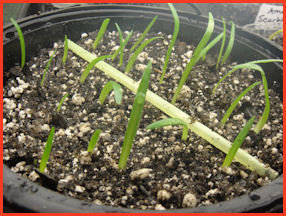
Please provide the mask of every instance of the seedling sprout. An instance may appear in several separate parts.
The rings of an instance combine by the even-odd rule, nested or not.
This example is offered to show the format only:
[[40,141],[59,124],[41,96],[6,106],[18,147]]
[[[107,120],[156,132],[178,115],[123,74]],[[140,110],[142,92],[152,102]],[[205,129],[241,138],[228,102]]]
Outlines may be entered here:
[[222,16],[223,28],[223,36],[221,45],[220,50],[218,56],[217,62],[216,65],[216,69],[218,69],[221,59],[223,50],[224,48],[226,37],[226,25],[225,20]]
[[20,42],[21,52],[21,68],[22,70],[25,64],[25,58],[26,54],[25,49],[25,43],[23,34],[21,29],[17,23],[12,17],[10,20],[14,26],[17,31]]
[[235,139],[229,151],[226,156],[222,166],[223,167],[228,166],[226,167],[230,166],[230,165],[238,150],[242,144],[245,139],[245,138],[250,130],[255,119],[255,116],[253,116],[246,124]]
[[55,129],[54,125],[53,127],[52,127],[47,140],[43,155],[42,155],[39,171],[42,173],[44,173],[46,167],[47,161],[48,161],[52,146],[53,140]]
[[65,35],[64,46],[64,52],[62,60],[63,64],[65,64],[67,58],[68,52],[68,48],[67,35]]
[[269,40],[273,40],[274,37],[281,33],[283,33],[283,29],[280,29],[278,30],[272,34],[268,37]]
[[221,121],[221,124],[225,124],[229,117],[232,113],[235,108],[238,104],[242,97],[243,97],[253,88],[259,84],[261,84],[261,81],[257,82],[256,82],[251,85],[244,90],[232,103],[226,112]]
[[112,90],[114,91],[115,99],[115,100],[117,104],[121,104],[122,98],[122,94],[123,90],[120,84],[117,83],[113,81],[110,81],[106,83],[106,84],[103,88],[100,94],[99,98],[100,104],[103,104],[105,100],[108,95]]
[[193,55],[186,67],[179,82],[178,86],[176,90],[172,100],[172,104],[174,104],[176,101],[179,95],[181,90],[187,79],[191,70],[196,63],[199,55],[202,50],[208,42],[213,32],[214,26],[214,19],[212,14],[210,12],[209,15],[209,20],[207,28],[203,37],[195,50]]
[[62,103],[63,105],[65,99],[68,97],[68,93],[66,93],[61,99],[57,108],[57,112],[58,114],[60,110],[62,106]]
[[231,24],[231,30],[229,42],[223,57],[222,60],[221,64],[223,65],[227,60],[230,54],[233,47],[235,35],[235,25],[232,21]]
[[57,50],[56,48],[50,57],[45,69],[45,70],[42,77],[41,84],[41,88],[43,86],[46,75],[47,72],[50,66],[51,62],[52,61],[55,54]]
[[128,63],[125,69],[125,73],[128,74],[131,69],[136,60],[136,59],[139,54],[147,45],[153,41],[158,39],[162,39],[162,37],[154,37],[144,41],[137,49],[130,58]]
[[126,131],[122,148],[118,165],[119,169],[124,169],[126,166],[127,161],[131,150],[133,141],[135,137],[141,118],[144,106],[145,98],[149,83],[151,71],[152,63],[150,60],[143,74],[136,94],[132,108],[130,116],[130,121],[129,119],[127,129]]
[[168,5],[170,9],[174,19],[174,29],[171,41],[166,54],[165,61],[163,68],[162,73],[160,80],[160,85],[163,81],[163,79],[165,75],[167,68],[170,56],[171,56],[172,49],[176,41],[177,36],[179,32],[179,30],[180,24],[178,15],[175,9],[175,8],[172,3],[168,3]]
[[137,41],[132,47],[131,46],[130,52],[133,52],[136,47],[142,42],[140,41],[143,41],[147,34],[148,33],[155,22],[158,16],[155,16],[152,20],[148,25]]
[[99,129],[97,129],[93,134],[89,142],[89,143],[87,151],[91,153],[93,152],[91,151],[93,151],[100,136],[101,130]]
[[133,31],[131,31],[128,35],[124,41],[123,37],[122,32],[118,24],[116,23],[115,22],[116,28],[117,28],[120,40],[120,46],[114,53],[111,58],[113,62],[116,57],[117,57],[118,53],[120,53],[120,57],[119,66],[121,66],[123,62],[123,57],[124,49],[127,44],[133,33]]
[[167,126],[172,126],[179,125],[183,126],[182,140],[186,141],[188,134],[188,125],[183,121],[179,119],[171,118],[165,118],[167,119],[160,120],[148,125],[146,128],[147,129],[154,129],[161,128]]
[[103,21],[98,33],[93,45],[93,49],[95,50],[100,42],[102,38],[103,37],[108,25],[110,21],[110,20],[111,19],[107,18]]
[[92,62],[91,61],[85,69],[80,78],[80,82],[82,85],[89,74],[92,68],[99,62],[103,60],[112,57],[109,55],[104,55],[106,56],[102,56],[95,58]]

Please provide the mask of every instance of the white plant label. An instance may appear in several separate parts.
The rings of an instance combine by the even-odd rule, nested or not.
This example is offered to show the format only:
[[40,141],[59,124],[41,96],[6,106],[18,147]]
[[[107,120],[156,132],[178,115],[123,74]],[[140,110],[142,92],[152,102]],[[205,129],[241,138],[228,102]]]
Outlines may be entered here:
[[264,29],[265,30],[277,30],[283,28],[283,6],[279,6],[267,4],[262,4],[257,15],[255,22],[255,28],[260,30]]

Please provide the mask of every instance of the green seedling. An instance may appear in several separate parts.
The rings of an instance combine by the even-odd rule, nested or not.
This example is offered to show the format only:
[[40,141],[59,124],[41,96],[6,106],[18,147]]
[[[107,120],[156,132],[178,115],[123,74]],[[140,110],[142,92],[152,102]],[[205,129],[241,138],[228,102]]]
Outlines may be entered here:
[[[162,98],[149,90],[147,90],[146,96],[146,100],[151,104],[172,118],[176,118],[180,119],[185,122],[190,130],[217,148],[227,154],[231,146],[231,142],[226,139],[219,134],[209,128],[198,121],[172,104]],[[257,173],[262,176],[266,176],[273,181],[276,177],[280,174],[271,168],[272,167],[267,166],[245,151],[241,149],[238,149],[235,160],[243,165],[247,168]],[[138,83],[125,74],[121,72],[107,63],[101,60],[95,67],[104,72],[108,76],[112,78],[135,93],[137,92],[138,88]],[[95,55],[82,48],[72,41],[69,40],[69,49],[77,55],[82,58],[88,62],[91,62],[95,57]]]
[[246,63],[238,65],[237,65],[230,71],[220,79],[213,89],[212,93],[214,93],[217,88],[222,81],[230,75],[237,70],[242,69],[250,69],[255,70],[260,72],[262,78],[262,82],[264,87],[265,103],[265,108],[262,116],[261,117],[254,130],[257,133],[259,133],[265,124],[267,122],[270,110],[270,105],[268,91],[268,85],[264,71],[259,65],[251,63]]
[[226,167],[230,166],[230,165],[236,154],[238,150],[242,144],[245,139],[245,138],[249,132],[255,119],[255,116],[253,116],[246,124],[235,139],[229,151],[226,156],[224,161],[222,167]]
[[25,64],[25,58],[26,54],[25,49],[25,43],[23,34],[21,29],[17,23],[12,17],[10,20],[14,26],[17,31],[20,42],[21,52],[21,68],[22,70]]
[[120,57],[119,66],[121,66],[123,62],[123,57],[124,49],[127,44],[133,33],[133,30],[129,33],[125,40],[123,38],[122,32],[118,24],[116,23],[115,22],[116,28],[117,28],[120,40],[120,46],[114,53],[111,58],[113,62],[116,57],[117,57],[118,53],[120,53]]
[[226,37],[226,25],[225,20],[222,16],[223,28],[223,36],[221,45],[217,61],[216,65],[216,69],[218,69],[221,59],[223,50],[224,48]]
[[167,68],[170,56],[171,56],[172,49],[176,41],[179,30],[180,24],[178,15],[175,9],[175,8],[172,3],[168,3],[168,5],[170,9],[173,16],[174,22],[174,29],[172,37],[172,39],[169,46],[166,54],[165,61],[162,72],[162,73],[159,84],[160,82],[160,85],[163,81]]
[[132,147],[133,141],[135,137],[142,115],[146,94],[148,87],[150,78],[152,63],[150,60],[143,74],[136,94],[132,108],[130,116],[130,120],[129,120],[122,148],[118,165],[119,169],[124,169],[126,166],[127,161]]
[[61,109],[62,105],[63,104],[65,99],[68,97],[68,93],[66,93],[61,99],[57,108],[57,112],[59,113],[60,109]]
[[243,91],[232,103],[226,112],[221,121],[222,126],[224,124],[225,124],[229,117],[232,113],[235,108],[238,104],[242,97],[243,97],[253,88],[259,84],[261,84],[261,81],[254,83]]
[[103,37],[108,25],[110,21],[110,20],[111,19],[107,18],[103,21],[98,33],[93,45],[93,49],[95,50],[100,42],[102,38]]
[[146,128],[147,129],[154,129],[161,128],[167,126],[172,126],[179,125],[183,126],[182,140],[186,141],[188,134],[188,126],[185,122],[180,119],[171,118],[168,118],[161,120],[148,125]]
[[80,83],[83,84],[90,72],[93,67],[99,62],[103,60],[111,57],[111,55],[104,55],[106,56],[102,56],[95,58],[92,62],[91,61],[85,69],[80,78]]
[[41,80],[41,88],[43,86],[46,75],[47,72],[50,66],[51,62],[52,61],[55,54],[57,50],[56,48],[50,57],[45,69],[44,73]]
[[87,151],[91,153],[93,152],[91,151],[93,151],[100,136],[101,130],[99,129],[97,129],[93,134],[89,142],[89,143]]
[[52,128],[49,134],[46,144],[43,155],[42,155],[39,171],[42,173],[44,173],[46,166],[47,162],[49,158],[52,146],[54,134],[55,132],[55,127],[52,127]]
[[153,38],[146,40],[140,45],[130,58],[128,63],[125,69],[125,73],[128,74],[131,69],[136,60],[136,59],[139,54],[147,45],[153,41],[158,39],[162,39],[162,37],[153,37]]
[[179,82],[178,86],[176,90],[171,103],[174,104],[176,101],[179,95],[181,90],[187,79],[191,71],[191,70],[198,60],[197,59],[199,56],[202,50],[208,42],[213,32],[214,26],[214,19],[212,14],[210,12],[209,14],[209,18],[208,25],[203,37],[196,48],[192,57],[186,67]]
[[235,36],[235,25],[232,21],[231,24],[231,30],[229,42],[224,54],[224,55],[221,62],[222,65],[226,62],[232,50],[234,42]]
[[117,104],[121,104],[122,98],[122,94],[123,90],[120,84],[117,83],[113,81],[110,81],[106,83],[106,84],[103,88],[100,94],[99,99],[101,105],[103,104],[105,100],[108,95],[112,90],[114,91],[115,99],[115,100]]
[[64,46],[64,52],[62,60],[63,64],[65,64],[67,58],[68,52],[68,48],[67,35],[65,35]]
[[140,41],[143,41],[147,34],[148,33],[155,22],[158,16],[155,16],[152,20],[148,25],[137,41],[132,47],[131,46],[130,52],[133,52],[137,46],[142,42]]
[[283,29],[280,29],[278,30],[272,34],[268,37],[269,40],[273,40],[274,37],[281,33],[283,33]]

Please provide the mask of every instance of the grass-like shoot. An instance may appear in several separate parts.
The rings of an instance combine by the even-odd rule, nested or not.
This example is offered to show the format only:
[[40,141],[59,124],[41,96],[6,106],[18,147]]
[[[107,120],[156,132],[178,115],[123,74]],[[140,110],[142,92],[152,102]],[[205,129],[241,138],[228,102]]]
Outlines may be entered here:
[[250,130],[255,119],[255,116],[253,116],[246,124],[235,139],[229,151],[226,156],[224,161],[222,167],[226,167],[230,166],[230,165],[238,150],[242,144],[245,139],[245,138]]
[[63,104],[65,99],[68,97],[68,93],[66,93],[61,99],[57,108],[57,113],[59,113],[61,108]]
[[148,33],[155,22],[158,16],[155,16],[152,20],[148,25],[137,41],[132,47],[131,46],[130,52],[133,52],[137,46],[142,42],[140,41],[143,41],[147,34]]
[[[187,124],[189,129],[208,142],[217,148],[227,154],[231,146],[231,142],[226,139],[219,134],[215,132],[175,106],[149,90],[147,90],[146,96],[146,100],[151,104],[172,118],[177,118],[183,120]],[[270,179],[273,180],[280,174],[271,168],[272,167],[267,166],[248,153],[242,149],[238,149],[237,153],[235,156],[235,160],[243,165],[247,168],[257,173],[262,176],[266,176]],[[107,63],[101,60],[96,66],[99,70],[103,71],[106,75],[112,78],[133,92],[136,93],[138,89],[138,83],[125,74],[121,72]],[[95,55],[82,48],[72,41],[69,40],[69,49],[77,55],[82,58],[88,62],[91,62],[95,57]]]
[[47,72],[50,66],[51,62],[52,61],[55,54],[57,50],[57,48],[56,48],[50,57],[47,64],[41,80],[41,88],[43,86],[46,75]]
[[168,118],[161,120],[148,125],[146,128],[147,129],[154,129],[161,128],[166,126],[170,126],[181,125],[183,127],[182,140],[186,141],[188,134],[188,126],[185,122],[180,119],[172,118]]
[[65,64],[67,58],[68,52],[68,46],[67,35],[65,35],[64,46],[64,52],[62,60],[63,64]]
[[128,74],[136,60],[137,57],[140,53],[147,45],[153,41],[158,39],[162,39],[162,37],[154,37],[144,41],[136,50],[130,58],[128,63],[125,69],[125,73]]
[[136,133],[139,126],[139,123],[141,119],[143,111],[146,94],[148,87],[150,78],[152,63],[150,60],[142,76],[133,104],[130,116],[130,120],[129,120],[122,148],[118,165],[119,169],[124,169],[126,166],[127,161],[129,156]]
[[231,30],[229,42],[224,54],[224,55],[221,62],[222,65],[226,62],[232,50],[234,42],[235,36],[235,25],[232,21],[231,24]]
[[224,48],[226,37],[226,25],[225,20],[222,16],[223,28],[223,36],[221,45],[220,50],[218,56],[217,62],[216,65],[216,69],[218,69],[221,59],[223,50]]
[[165,62],[163,67],[162,74],[160,80],[160,85],[163,81],[163,79],[165,75],[167,68],[170,56],[171,56],[172,49],[176,41],[178,33],[179,33],[179,29],[180,25],[179,18],[175,8],[172,3],[168,3],[168,5],[170,9],[173,16],[174,22],[174,29],[171,41],[168,48],[165,58]]
[[25,43],[23,34],[21,29],[17,23],[12,17],[10,20],[14,26],[17,31],[20,42],[21,52],[21,68],[22,70],[25,64],[26,53],[25,50]]
[[93,67],[99,62],[103,60],[111,57],[111,55],[104,55],[106,56],[102,56],[95,58],[92,62],[91,61],[85,69],[80,78],[80,83],[83,84],[90,72]]
[[261,84],[261,81],[257,82],[256,82],[251,85],[244,90],[232,103],[226,112],[221,121],[221,124],[224,125],[235,108],[238,104],[242,97],[243,97],[252,89],[259,84]]
[[273,40],[274,37],[281,33],[283,33],[283,29],[280,29],[278,30],[272,34],[268,37],[269,40]]
[[46,166],[47,162],[49,158],[52,146],[54,134],[55,132],[55,128],[54,126],[52,127],[47,140],[43,155],[42,154],[41,161],[39,171],[42,173],[44,173]]
[[254,130],[258,134],[265,124],[267,122],[270,110],[270,106],[268,90],[268,85],[264,71],[259,65],[251,63],[245,63],[243,64],[237,65],[230,71],[220,79],[213,89],[213,93],[214,93],[220,83],[226,78],[230,75],[237,70],[242,69],[250,69],[255,70],[260,72],[262,78],[262,82],[264,87],[265,103],[265,108],[262,116],[261,117]]
[[214,26],[214,19],[212,14],[210,12],[209,14],[209,18],[208,25],[203,37],[202,38],[194,52],[193,56],[192,57],[187,65],[185,70],[184,71],[180,80],[177,88],[171,102],[173,104],[175,103],[179,95],[181,90],[187,79],[189,75],[191,70],[196,63],[199,56],[202,50],[208,42],[213,32]]
[[113,81],[110,81],[106,83],[106,84],[103,88],[100,94],[99,99],[101,105],[103,104],[105,100],[109,93],[113,90],[114,92],[115,100],[117,104],[121,104],[122,98],[122,94],[123,90],[120,84],[117,83]]
[[100,136],[101,130],[99,129],[97,129],[93,134],[89,142],[89,143],[87,151],[91,153],[93,152],[91,151],[93,151]]
[[119,47],[114,53],[111,58],[113,62],[116,57],[117,57],[118,53],[120,53],[119,67],[120,66],[121,66],[123,62],[123,57],[124,49],[127,44],[133,33],[133,30],[131,30],[131,31],[128,35],[124,41],[123,36],[123,35],[121,30],[118,24],[116,22],[115,24],[118,31],[120,41],[120,45]]
[[100,42],[102,38],[103,37],[108,25],[110,21],[110,20],[111,19],[107,18],[103,21],[98,33],[93,45],[93,49],[95,50]]

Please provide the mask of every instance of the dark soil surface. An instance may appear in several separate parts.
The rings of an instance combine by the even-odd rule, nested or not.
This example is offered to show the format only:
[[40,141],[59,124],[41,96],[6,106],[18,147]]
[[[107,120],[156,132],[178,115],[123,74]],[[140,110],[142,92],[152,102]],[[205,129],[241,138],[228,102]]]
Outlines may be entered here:
[[[63,42],[58,42],[53,45],[59,48],[52,62],[43,87],[39,87],[41,79],[51,52],[55,49],[42,49],[38,56],[30,59],[24,72],[21,72],[18,66],[4,72],[4,113],[3,156],[4,162],[13,171],[40,184],[46,184],[37,171],[50,129],[55,124],[56,130],[52,150],[45,173],[55,182],[49,187],[68,196],[100,204],[141,209],[158,209],[158,210],[209,205],[245,194],[270,182],[267,177],[261,177],[234,161],[228,169],[220,168],[226,155],[190,131],[186,142],[181,139],[182,127],[168,127],[151,131],[145,129],[148,124],[167,116],[146,101],[142,119],[133,146],[126,170],[118,171],[117,166],[126,128],[134,99],[134,94],[124,87],[122,105],[116,105],[113,93],[108,96],[103,106],[99,104],[98,97],[105,83],[111,80],[101,71],[94,68],[82,86],[79,82],[80,76],[88,63],[69,51],[67,63],[62,66]],[[236,72],[222,83],[214,96],[210,94],[214,85],[235,63],[228,64],[216,71],[214,66],[216,58],[207,55],[206,62],[195,65],[176,105],[202,123],[232,141],[252,115],[261,115],[264,108],[264,94],[262,85],[257,86],[243,98],[225,126],[219,125],[224,113],[234,99],[247,87],[257,80],[255,72],[245,70]],[[171,35],[158,34],[164,37],[145,48],[128,75],[138,82],[149,59],[153,60],[153,67],[149,89],[170,102],[182,73],[191,56],[194,46],[178,41],[175,48],[176,54],[172,53],[167,73],[162,85],[159,84],[160,74]],[[242,148],[281,174],[282,170],[282,136],[283,132],[282,103],[278,95],[270,89],[269,91],[271,106],[269,120],[258,135],[251,131],[243,144]],[[92,51],[92,43],[95,33],[83,34],[78,44],[99,56],[105,55],[115,50],[119,42],[117,32],[108,32],[97,50]],[[90,155],[86,150],[90,138],[95,129],[101,129],[102,133],[94,152]],[[140,35],[136,31],[125,51],[124,63],[128,62],[128,50]],[[64,103],[59,114],[56,113],[57,106],[64,93],[69,93],[69,97]],[[124,71],[125,65],[118,67],[119,57],[113,63],[109,58],[107,62]],[[149,38],[155,35],[150,33]]]

